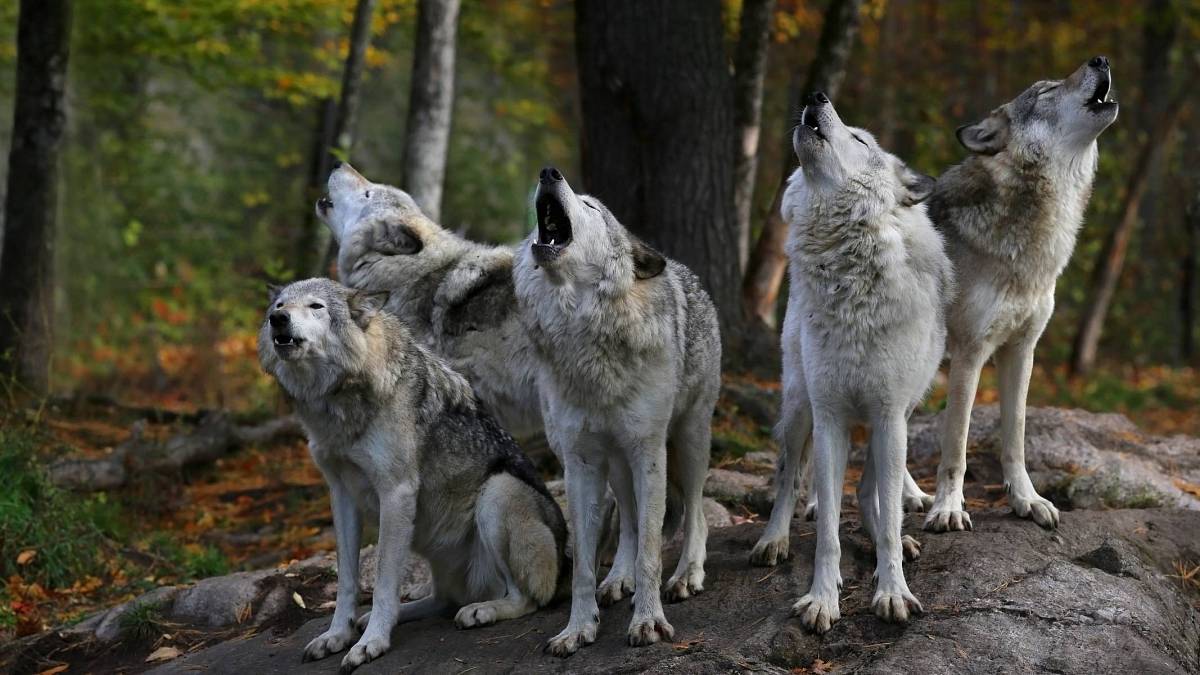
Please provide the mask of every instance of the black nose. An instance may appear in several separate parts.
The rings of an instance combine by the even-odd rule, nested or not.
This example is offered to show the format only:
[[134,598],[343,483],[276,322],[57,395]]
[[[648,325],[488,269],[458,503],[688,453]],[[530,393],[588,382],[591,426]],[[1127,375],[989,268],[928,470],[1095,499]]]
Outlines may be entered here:
[[1107,71],[1109,68],[1109,61],[1107,57],[1103,56],[1094,56],[1088,63],[1088,65],[1101,71]]
[[269,322],[272,327],[277,328],[283,327],[289,324],[290,320],[289,313],[282,311],[274,311],[269,316]]
[[539,177],[540,182],[544,184],[551,184],[557,182],[562,181],[563,177],[560,171],[554,167],[546,167],[541,170]]
[[332,169],[336,170],[336,169],[340,168],[343,164],[343,162],[339,160],[335,160],[332,165]]
[[807,99],[807,104],[812,105],[820,105],[829,103],[829,99],[824,92],[818,91],[810,94]]
[[322,211],[327,210],[333,207],[333,203],[331,199],[327,197],[322,197],[318,200],[317,205]]

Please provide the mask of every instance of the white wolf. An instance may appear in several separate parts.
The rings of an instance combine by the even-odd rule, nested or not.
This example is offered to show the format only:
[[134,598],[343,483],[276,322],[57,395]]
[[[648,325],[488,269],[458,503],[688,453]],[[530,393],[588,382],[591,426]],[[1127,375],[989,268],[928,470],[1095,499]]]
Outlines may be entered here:
[[958,290],[948,314],[949,393],[935,500],[924,525],[931,531],[964,530],[972,527],[962,494],[969,420],[981,370],[988,358],[995,353],[1001,402],[1002,466],[1009,502],[1016,514],[1049,529],[1057,526],[1059,515],[1052,503],[1036,493],[1024,464],[1025,406],[1036,344],[1052,314],[1056,281],[1071,256],[1097,167],[1097,136],[1117,118],[1118,104],[1110,99],[1111,75],[1107,58],[1096,56],[1063,81],[1040,81],[978,123],[958,129],[957,137],[972,155],[939,178],[929,201],[929,214],[944,236],[958,275]]
[[814,452],[814,485],[818,498],[816,559],[812,587],[792,608],[807,628],[824,633],[840,617],[838,594],[842,582],[839,571],[840,547],[838,532],[843,483],[852,424],[869,423],[872,433],[858,494],[863,523],[875,542],[877,561],[873,611],[884,620],[903,622],[922,607],[908,589],[902,567],[905,544],[915,555],[916,545],[901,536],[902,496],[906,472],[907,417],[924,396],[942,359],[945,338],[944,301],[954,278],[940,238],[920,204],[934,183],[879,147],[869,132],[845,126],[824,93],[811,96],[792,139],[801,167],[790,177],[781,208],[789,225],[790,292],[782,341],[784,356],[783,408],[780,429],[788,466],[799,467],[811,427]]
[[707,529],[702,509],[702,492],[710,456],[711,420],[720,384],[720,341],[715,309],[693,273],[634,238],[596,198],[576,195],[557,169],[543,169],[534,202],[538,225],[518,254],[513,274],[521,316],[539,360],[538,382],[548,440],[564,460],[567,493],[575,537],[572,607],[568,626],[548,644],[548,651],[565,657],[595,640],[599,620],[595,562],[606,477],[619,503],[621,540],[612,569],[599,590],[602,596],[617,588],[632,584],[634,612],[627,636],[631,645],[647,645],[674,636],[659,599],[662,529],[668,480],[676,485],[683,499],[684,538],[681,559],[665,590],[669,598],[681,599],[702,591]]
[[[525,615],[552,601],[565,565],[566,526],[561,511],[515,443],[480,406],[467,380],[417,343],[398,319],[380,311],[387,295],[353,291],[327,279],[310,279],[273,291],[257,344],[262,367],[279,381],[307,432],[311,454],[329,485],[337,543],[338,583],[336,606],[329,629],[306,646],[304,660],[319,659],[355,644],[340,664],[344,673],[388,651],[395,624],[458,609],[455,622],[465,629]],[[358,635],[354,616],[358,586],[360,532],[363,515],[378,520],[378,571],[371,612],[357,621]],[[410,550],[424,557],[432,568],[432,594],[402,605],[399,593],[400,576]]]

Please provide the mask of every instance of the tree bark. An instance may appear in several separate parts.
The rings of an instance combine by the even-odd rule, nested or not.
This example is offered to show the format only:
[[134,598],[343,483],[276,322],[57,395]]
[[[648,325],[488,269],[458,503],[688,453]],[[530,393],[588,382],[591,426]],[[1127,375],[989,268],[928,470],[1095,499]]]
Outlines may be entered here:
[[460,0],[419,0],[416,39],[405,142],[402,186],[414,199],[428,217],[439,222],[452,118],[457,24]]
[[748,262],[751,236],[751,216],[757,170],[764,82],[772,18],[776,2],[772,0],[746,0],[742,6],[738,41],[734,58],[735,67],[733,89],[734,122],[736,131],[735,146],[735,208],[737,220],[739,266],[743,274]]
[[1182,92],[1176,99],[1169,103],[1161,118],[1151,127],[1150,135],[1142,145],[1127,183],[1125,194],[1117,224],[1107,235],[1092,275],[1088,301],[1081,316],[1073,343],[1070,367],[1072,375],[1086,375],[1094,366],[1105,319],[1109,310],[1123,267],[1129,243],[1139,221],[1139,208],[1147,189],[1152,168],[1162,148],[1177,124],[1185,100]]
[[1200,182],[1193,190],[1193,196],[1184,218],[1185,238],[1185,250],[1181,260],[1180,285],[1181,289],[1179,309],[1180,323],[1180,360],[1185,365],[1190,365],[1195,357],[1195,331],[1197,248],[1200,244]]
[[58,163],[66,122],[65,96],[71,17],[71,0],[21,0],[17,40],[17,77],[14,116],[4,217],[3,253],[0,257],[0,371],[40,394],[48,389],[53,324],[54,250],[57,215]]
[[[785,133],[786,145],[782,169],[772,206],[749,261],[742,291],[744,306],[751,321],[762,327],[773,327],[775,323],[775,307],[787,262],[784,250],[787,237],[787,224],[780,213],[780,204],[787,180],[797,164],[791,144],[791,133]],[[858,30],[863,0],[831,0],[827,10],[815,57],[803,83],[795,76],[789,88],[790,110],[800,110],[803,95],[815,91],[824,91],[831,99],[835,99],[845,72]]]
[[734,209],[734,146],[731,80],[725,59],[720,0],[581,0],[576,7],[576,40],[583,122],[581,137],[582,186],[602,200],[631,231],[695,271],[716,303],[726,347],[740,340],[742,329],[736,219]]

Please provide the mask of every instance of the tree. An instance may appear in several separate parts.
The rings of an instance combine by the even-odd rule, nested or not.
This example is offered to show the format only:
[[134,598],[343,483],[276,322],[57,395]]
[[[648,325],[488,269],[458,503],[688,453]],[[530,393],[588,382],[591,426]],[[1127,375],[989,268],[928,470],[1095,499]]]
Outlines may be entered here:
[[1200,244],[1200,180],[1193,188],[1193,195],[1183,218],[1185,234],[1185,250],[1181,257],[1179,314],[1180,320],[1180,359],[1184,365],[1191,364],[1195,356],[1195,332],[1197,249]]
[[71,0],[21,0],[17,39],[17,84],[5,208],[3,252],[0,256],[0,355],[3,371],[38,393],[47,391],[52,340],[52,300],[54,284],[54,236],[56,232],[59,154],[66,121],[65,94],[71,19]]
[[717,307],[726,344],[741,337],[737,232],[733,193],[734,146],[732,106],[727,103],[732,98],[732,84],[725,59],[720,0],[601,1],[581,0],[576,7],[576,40],[582,110],[581,159],[583,186],[602,200],[627,227],[654,246],[688,266],[701,278]]
[[405,142],[402,186],[432,220],[439,221],[450,134],[453,102],[457,23],[460,5],[459,0],[419,0],[416,39]]
[[[787,237],[787,224],[780,213],[781,200],[788,178],[796,167],[796,160],[791,145],[791,133],[785,133],[787,145],[780,177],[770,211],[748,263],[742,292],[745,307],[750,319],[762,327],[774,326],[775,306],[787,263],[784,249]],[[789,102],[792,110],[800,110],[803,96],[814,91],[824,91],[831,99],[835,99],[845,72],[859,26],[863,0],[831,0],[826,13],[815,57],[803,82],[794,77],[789,88]]]
[[735,144],[735,207],[737,220],[739,265],[743,273],[748,262],[751,233],[751,213],[757,169],[763,93],[771,20],[776,0],[747,0],[743,4],[740,20],[739,35],[734,58],[735,67],[733,92],[734,122],[736,131]]

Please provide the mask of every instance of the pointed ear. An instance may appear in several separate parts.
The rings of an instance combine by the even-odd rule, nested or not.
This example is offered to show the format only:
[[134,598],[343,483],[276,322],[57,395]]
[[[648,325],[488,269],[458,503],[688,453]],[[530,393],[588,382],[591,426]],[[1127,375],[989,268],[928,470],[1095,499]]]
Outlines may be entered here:
[[394,221],[386,221],[377,233],[375,246],[378,251],[386,255],[411,255],[420,252],[423,247],[423,243],[413,228],[402,222]]
[[273,305],[276,301],[284,287],[285,286],[279,284],[267,283],[268,305]]
[[347,300],[351,317],[358,326],[364,330],[369,326],[373,318],[384,308],[390,295],[389,291],[365,291],[359,290],[351,293]]
[[662,273],[666,265],[666,260],[664,256],[637,237],[630,235],[630,240],[632,247],[632,253],[635,278],[643,280],[655,277]]
[[984,155],[993,155],[1003,150],[1009,141],[1010,133],[1010,119],[1006,111],[1002,108],[995,111],[983,120],[975,124],[961,127],[956,130],[956,135],[960,143],[971,152]]
[[897,161],[896,171],[898,179],[903,187],[903,194],[899,195],[898,201],[904,206],[912,206],[922,202],[929,197],[936,182],[934,178],[914,170],[902,162]]

